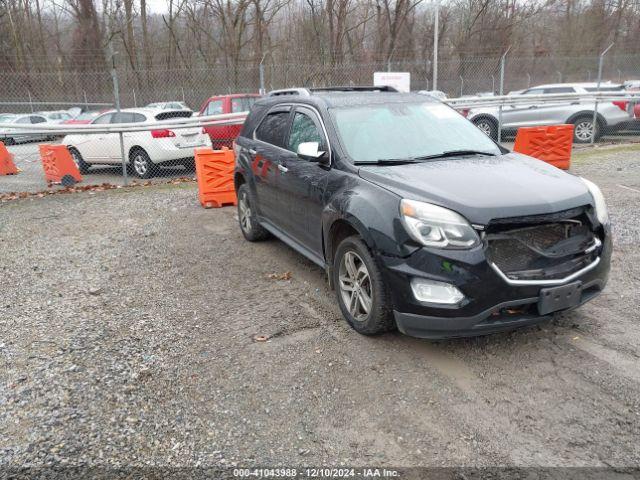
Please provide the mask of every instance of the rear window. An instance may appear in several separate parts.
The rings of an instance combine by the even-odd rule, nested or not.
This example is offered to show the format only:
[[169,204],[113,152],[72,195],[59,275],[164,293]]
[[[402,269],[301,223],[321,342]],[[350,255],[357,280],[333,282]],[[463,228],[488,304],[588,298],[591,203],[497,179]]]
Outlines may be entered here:
[[192,116],[192,111],[171,111],[169,112],[163,112],[156,115],[155,119],[159,121],[171,119],[176,118],[188,118]]

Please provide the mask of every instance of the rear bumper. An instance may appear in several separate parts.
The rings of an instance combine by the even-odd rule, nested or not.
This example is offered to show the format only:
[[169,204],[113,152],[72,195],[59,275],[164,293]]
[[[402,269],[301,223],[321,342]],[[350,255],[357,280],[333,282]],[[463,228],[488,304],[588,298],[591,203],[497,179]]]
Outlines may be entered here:
[[[508,283],[490,266],[481,247],[472,251],[438,251],[421,248],[407,258],[387,257],[381,256],[382,271],[390,291],[396,323],[400,331],[411,336],[433,339],[482,335],[532,325],[552,318],[554,314],[540,315],[537,307],[541,289],[552,285],[513,285]],[[428,304],[416,300],[411,289],[410,282],[414,276],[450,283],[456,286],[466,297],[459,305],[451,306]],[[610,267],[611,247],[610,235],[606,234],[599,251],[599,261],[596,266],[575,278],[567,279],[566,283],[579,281],[582,285],[582,291],[578,306],[587,302],[599,294],[605,287]]]

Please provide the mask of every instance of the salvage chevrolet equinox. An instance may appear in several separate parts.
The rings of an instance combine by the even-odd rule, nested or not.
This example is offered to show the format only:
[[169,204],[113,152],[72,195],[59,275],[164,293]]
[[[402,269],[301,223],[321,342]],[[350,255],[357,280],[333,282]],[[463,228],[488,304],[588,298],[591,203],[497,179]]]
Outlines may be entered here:
[[607,208],[599,188],[589,181],[562,171],[539,160],[505,150],[449,106],[424,96],[400,93],[388,87],[349,87],[325,89],[296,89],[277,91],[255,103],[235,144],[236,161],[235,180],[240,228],[246,240],[257,241],[273,235],[325,269],[341,310],[348,323],[360,334],[373,335],[395,328],[408,335],[426,338],[440,338],[479,335],[534,324],[589,301],[604,288],[608,276],[612,247]]

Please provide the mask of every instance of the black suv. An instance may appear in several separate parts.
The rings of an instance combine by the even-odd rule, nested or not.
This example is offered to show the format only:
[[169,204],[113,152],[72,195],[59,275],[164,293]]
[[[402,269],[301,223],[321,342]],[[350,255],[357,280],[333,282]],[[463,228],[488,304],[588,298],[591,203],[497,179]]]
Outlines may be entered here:
[[529,325],[551,317],[556,312],[573,308],[595,297],[606,285],[612,250],[608,214],[602,194],[596,185],[535,159],[503,149],[449,106],[423,95],[399,93],[390,88],[350,87],[327,89],[296,89],[277,91],[255,103],[234,146],[236,154],[235,182],[240,226],[247,241],[258,241],[272,234],[326,270],[344,316],[351,326],[361,334],[376,334],[396,327],[408,335],[433,338],[477,335]]

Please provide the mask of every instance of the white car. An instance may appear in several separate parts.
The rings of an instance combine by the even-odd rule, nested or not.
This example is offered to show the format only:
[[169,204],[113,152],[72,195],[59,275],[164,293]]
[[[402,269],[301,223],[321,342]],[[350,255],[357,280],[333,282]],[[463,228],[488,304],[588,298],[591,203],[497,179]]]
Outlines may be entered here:
[[[46,140],[52,137],[50,134],[44,133],[34,133],[26,132],[19,128],[12,128],[5,128],[0,131],[0,140],[7,145],[12,145],[21,142]],[[48,121],[46,117],[38,114],[0,114],[0,124],[18,124],[16,125],[47,123]]]
[[[193,166],[194,148],[212,146],[209,137],[201,127],[177,128],[171,129],[163,128],[162,121],[190,117],[192,112],[183,110],[166,110],[139,108],[137,109],[124,109],[119,112],[113,111],[106,112],[95,118],[90,124],[153,123],[148,131],[123,133],[124,147],[128,171],[140,178],[149,178],[153,176],[157,165],[174,165],[181,164],[187,167]],[[62,143],[66,145],[82,173],[87,173],[91,165],[118,165],[122,163],[119,133],[76,133],[65,136]]]

